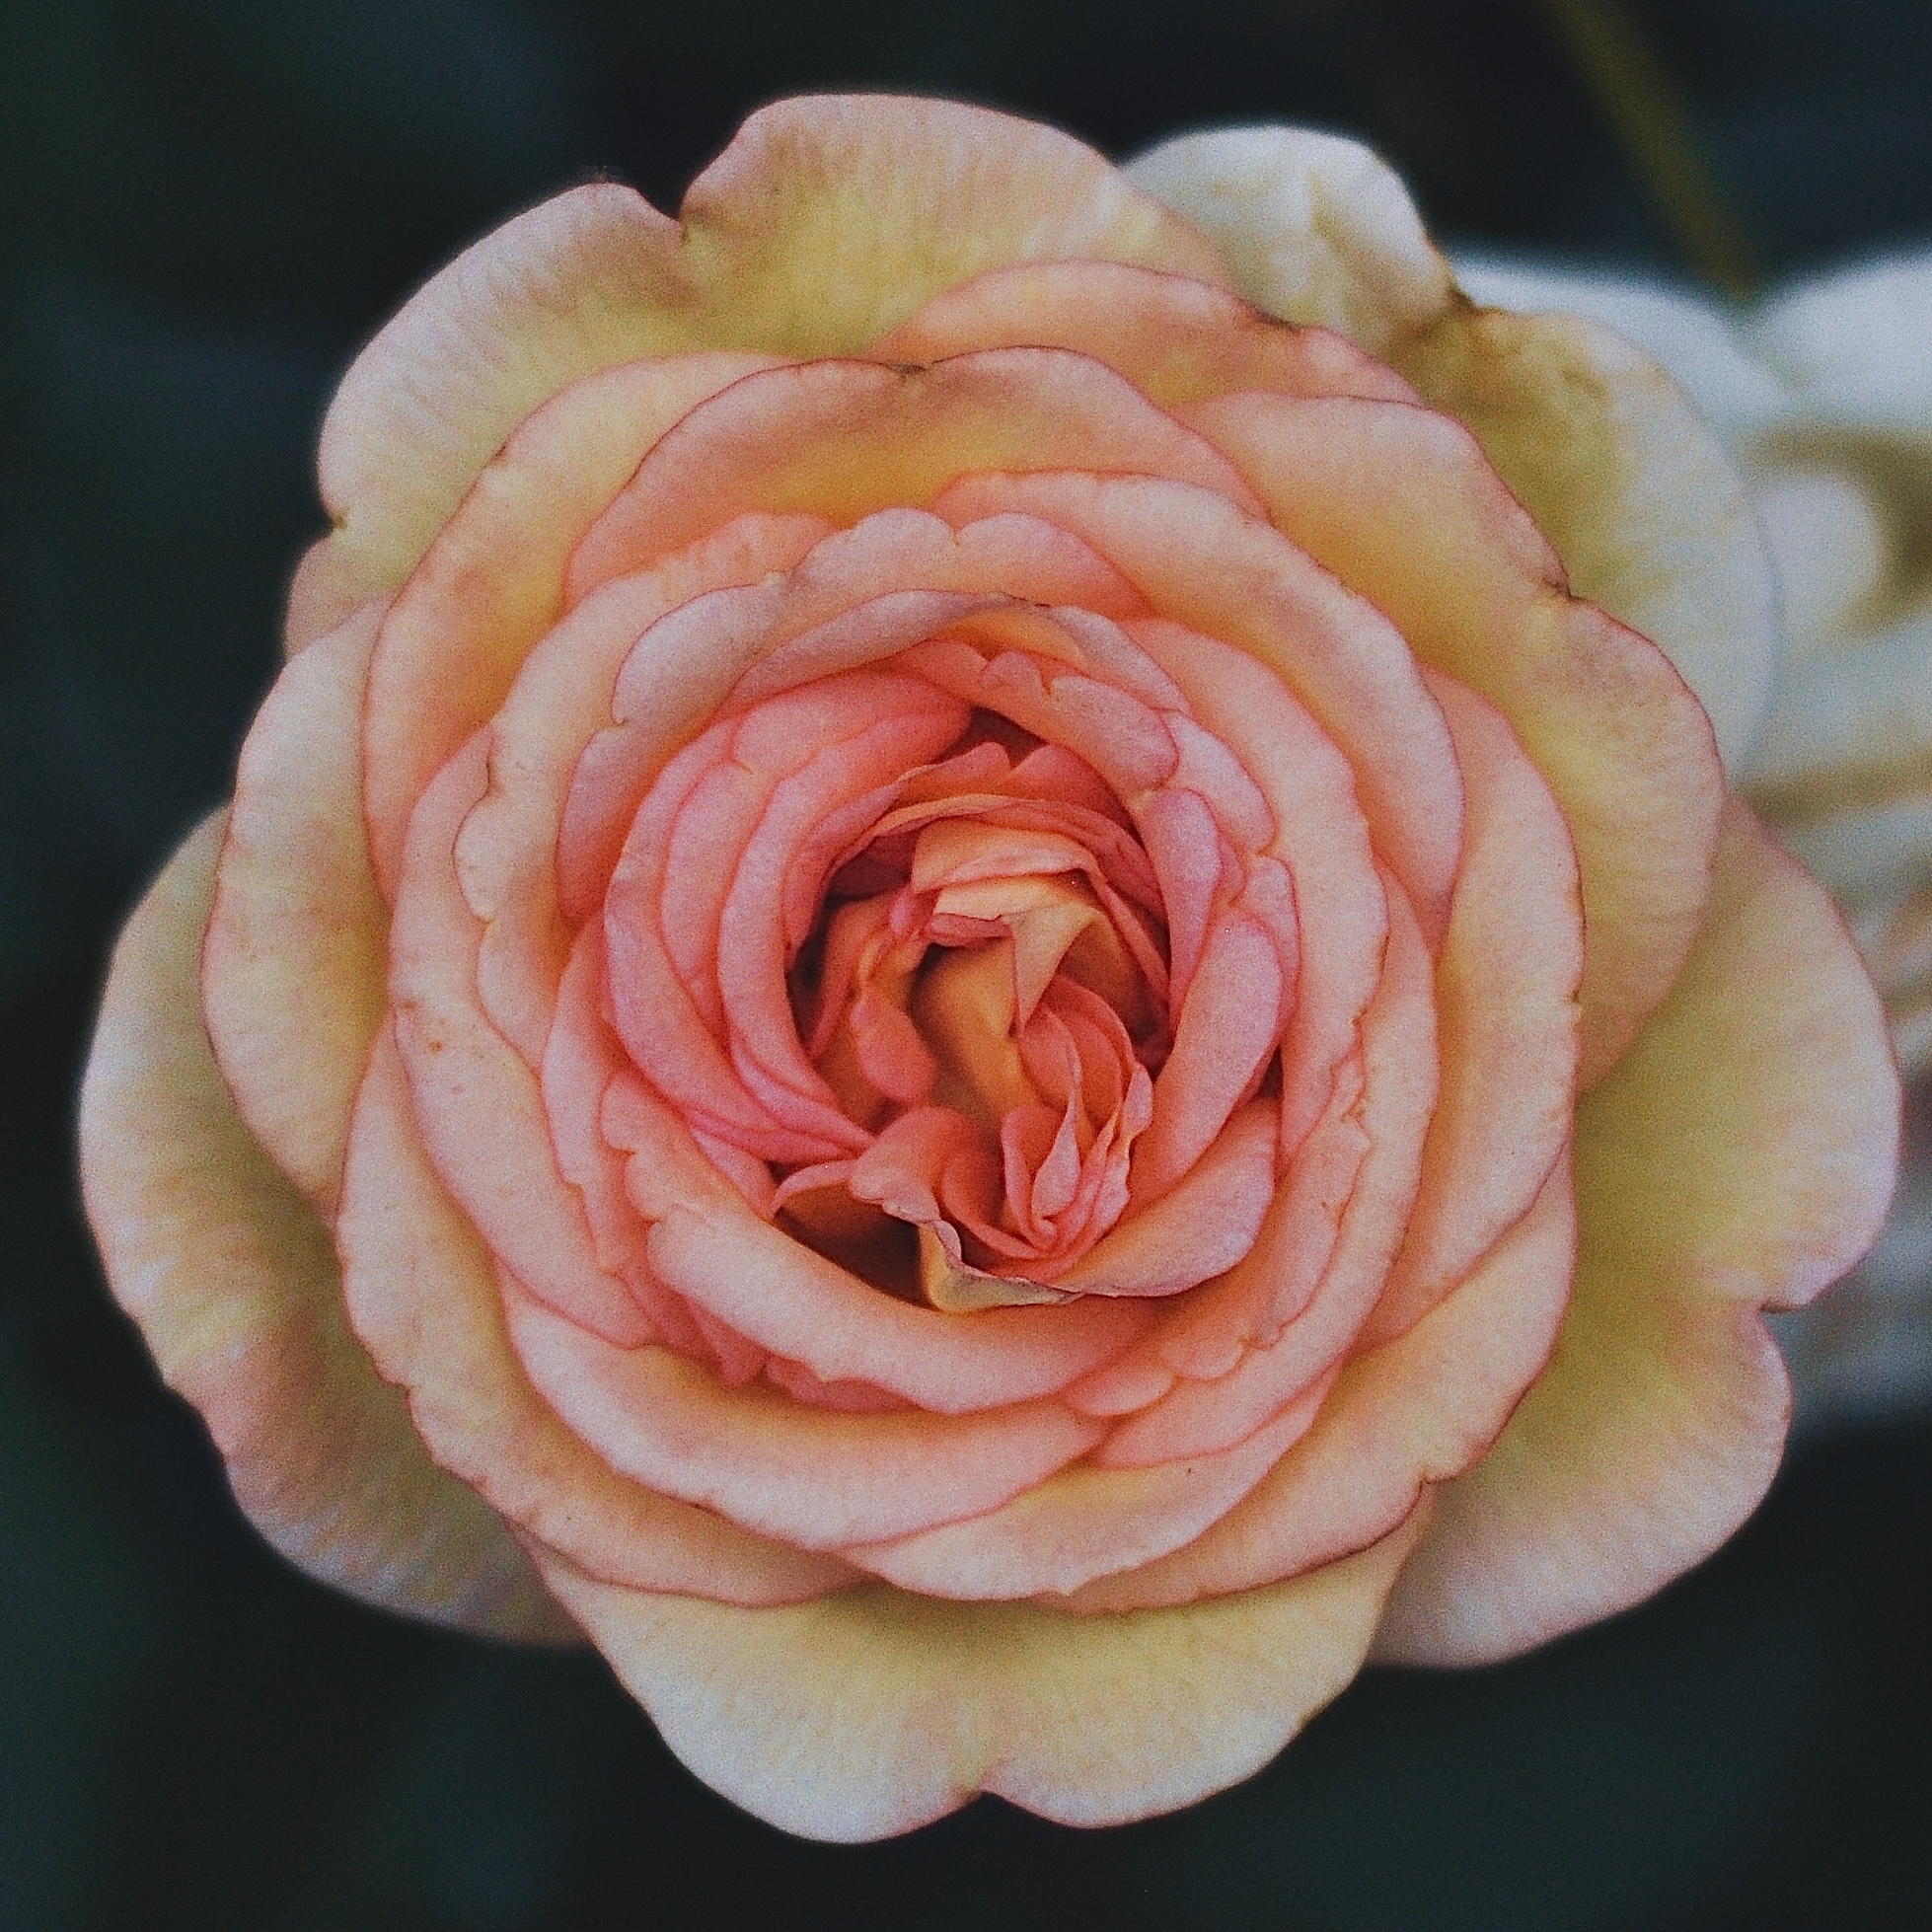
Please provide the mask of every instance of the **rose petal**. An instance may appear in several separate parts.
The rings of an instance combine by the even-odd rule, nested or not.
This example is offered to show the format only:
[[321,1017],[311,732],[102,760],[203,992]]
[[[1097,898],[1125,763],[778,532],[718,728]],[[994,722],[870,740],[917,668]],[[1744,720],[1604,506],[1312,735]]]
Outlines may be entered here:
[[[651,446],[700,400],[769,363],[761,357],[709,353],[609,367],[572,385],[523,420],[444,522],[384,620],[370,673],[365,715],[365,798],[376,877],[393,898],[410,809],[436,772],[500,706],[526,656],[561,613],[564,570],[575,544]],[[725,519],[694,535],[710,536]]]
[[1245,505],[1252,500],[1235,468],[1100,362],[1057,348],[1013,348],[964,354],[929,368],[897,368],[861,361],[827,360],[776,368],[748,377],[692,410],[651,452],[582,540],[569,566],[570,600],[748,510],[807,510],[846,525],[890,506],[928,506],[957,476],[978,470],[1078,468],[1170,477],[1205,486]]
[[1199,281],[1121,263],[1086,261],[1022,264],[994,270],[938,294],[914,317],[871,345],[871,355],[888,362],[928,362],[979,348],[1031,345],[1062,347],[1094,357],[1120,373],[1153,401],[1169,408],[1215,394],[1253,389],[1296,395],[1347,394],[1400,401],[1416,400],[1406,382],[1331,329],[1294,327],[1263,314],[1227,291]]
[[850,1573],[842,1563],[753,1536],[712,1515],[617,1476],[535,1393],[512,1352],[490,1257],[430,1167],[414,1120],[408,1078],[392,1035],[384,1032],[358,1096],[337,1230],[348,1317],[382,1372],[408,1390],[409,1419],[437,1461],[505,1515],[524,1533],[611,1583],[698,1594],[739,1603],[797,1602],[841,1586]]
[[362,689],[381,605],[371,603],[289,664],[261,707],[243,747],[202,957],[203,1002],[210,1041],[245,1122],[279,1166],[325,1214],[334,1205],[352,1099],[386,1007],[383,967],[388,919],[371,873],[360,814],[360,712]]
[[1711,716],[1727,763],[1743,755],[1764,717],[1781,649],[1777,583],[1748,489],[1735,462],[1686,399],[1649,357],[1614,333],[1580,317],[1455,311],[1394,358],[1430,405],[1463,420],[1563,560],[1572,588],[1658,643],[1692,687]]
[[1471,1662],[1507,1655],[1639,1600],[1718,1545],[1757,1503],[1776,1468],[1789,1414],[1789,1381],[1756,1309],[1803,1302],[1853,1263],[1875,1235],[1887,1207],[1896,1147],[1899,1096],[1881,1010],[1840,919],[1822,892],[1736,803],[1728,808],[1711,911],[1681,977],[1623,1064],[1579,1112],[1577,1173],[1583,1239],[1575,1300],[1552,1361],[1486,1460],[1444,1493],[1441,1528],[1418,1558],[1380,1641],[1389,1656],[1413,1661]]
[[569,1630],[492,1511],[429,1460],[401,1396],[380,1380],[343,1320],[339,1273],[325,1225],[252,1139],[233,1107],[203,1034],[196,966],[224,826],[216,814],[186,841],[131,919],[116,948],[81,1098],[82,1176],[87,1208],[117,1300],[140,1327],[168,1382],[203,1413],[243,1511],[276,1549],[307,1572],[367,1600],[443,1622],[518,1637],[557,1640]]
[[1586,1081],[1612,1063],[1669,986],[1694,934],[1703,906],[1724,781],[1705,713],[1662,652],[1592,606],[1567,596],[1559,559],[1464,429],[1430,410],[1344,399],[1303,402],[1257,397],[1239,409],[1203,405],[1202,423],[1237,459],[1286,532],[1392,618],[1417,654],[1498,706],[1562,803],[1577,846],[1588,925],[1583,1000]]
[[1211,238],[1233,270],[1235,286],[1262,309],[1293,322],[1330,326],[1378,356],[1441,317],[1452,302],[1453,286],[1447,263],[1430,242],[1400,177],[1358,142],[1306,128],[1262,126],[1214,130],[1174,138],[1134,159],[1125,170],[1130,179]]
[[546,1577],[589,1630],[681,1759],[732,1802],[794,1834],[848,1842],[906,1831],[966,1804],[982,1788],[1067,1824],[1113,1824],[1179,1808],[1253,1774],[1355,1673],[1379,1605],[1414,1536],[1407,1528],[1362,1556],[1276,1589],[1138,1617],[1078,1618],[1036,1605],[941,1603],[884,1588],[851,1592],[799,1610],[759,1612],[600,1586],[548,1559]]
[[[909,1409],[863,1413],[815,1408],[759,1386],[727,1387],[708,1370],[657,1346],[618,1348],[546,1307],[506,1275],[503,1290],[513,1345],[533,1383],[568,1425],[616,1471],[659,1493],[719,1513],[742,1527],[802,1549],[836,1551],[851,1544],[904,1534],[994,1508],[1038,1482],[1091,1446],[1101,1427],[1047,1399],[961,1415],[936,1415]],[[1011,1309],[971,1319],[977,1322],[1032,1313]],[[929,1310],[934,1321],[957,1320]]]

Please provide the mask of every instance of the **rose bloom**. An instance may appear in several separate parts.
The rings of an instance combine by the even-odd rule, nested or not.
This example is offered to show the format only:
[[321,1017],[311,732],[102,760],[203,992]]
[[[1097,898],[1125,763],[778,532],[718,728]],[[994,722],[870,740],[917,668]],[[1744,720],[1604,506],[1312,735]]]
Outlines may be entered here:
[[939,102],[815,99],[758,113],[669,219],[612,184],[566,193],[489,235],[427,285],[353,364],[323,426],[321,487],[334,526],[296,573],[288,662],[244,746],[234,800],[176,854],[119,942],[83,1098],[85,1189],[114,1289],[226,1455],[243,1509],[298,1564],[374,1601],[512,1637],[586,1633],[701,1778],[786,1829],[844,1839],[902,1831],[989,1790],[1057,1820],[1103,1824],[1185,1804],[1254,1771],[1364,1664],[1496,1660],[1638,1600],[1713,1548],[1757,1502],[1778,1462],[1790,1393],[1760,1310],[1806,1300],[1858,1257],[1887,1204],[1898,1102],[1881,1008],[1830,900],[1726,792],[1710,717],[1649,632],[1694,676],[1720,722],[1760,703],[1775,649],[1769,575],[1735,469],[1654,365],[1594,324],[1472,310],[1388,172],[1352,143],[1281,127],[1184,137],[1120,172],[1056,131]]

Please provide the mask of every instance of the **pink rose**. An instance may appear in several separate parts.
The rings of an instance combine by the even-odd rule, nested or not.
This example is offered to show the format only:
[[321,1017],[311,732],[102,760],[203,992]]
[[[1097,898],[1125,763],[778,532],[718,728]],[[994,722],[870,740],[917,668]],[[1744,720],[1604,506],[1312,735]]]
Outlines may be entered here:
[[1440,1664],[1502,1657],[1638,1599],[1714,1547],[1756,1503],[1778,1460],[1789,1391],[1758,1311],[1816,1294],[1870,1241],[1892,1180],[1897,1096],[1880,1009],[1829,901],[1726,793],[1706,711],[1638,624],[1752,682],[1771,648],[1764,567],[1734,472],[1649,363],[1590,325],[1470,310],[1389,174],[1353,145],[1281,128],[1186,138],[1120,173],[1054,131],[942,103],[789,101],[756,115],[670,221],[616,185],[566,193],[483,240],[415,297],[350,369],[323,429],[321,483],[334,526],[297,572],[287,666],[244,747],[233,807],[188,839],[116,952],[83,1102],[86,1191],[114,1288],[226,1454],[243,1507],[295,1561],[375,1600],[501,1634],[587,1633],[701,1777],[781,1826],[833,1838],[901,1831],[990,1789],[1059,1820],[1106,1823],[1186,1803],[1256,1769],[1375,1654]]

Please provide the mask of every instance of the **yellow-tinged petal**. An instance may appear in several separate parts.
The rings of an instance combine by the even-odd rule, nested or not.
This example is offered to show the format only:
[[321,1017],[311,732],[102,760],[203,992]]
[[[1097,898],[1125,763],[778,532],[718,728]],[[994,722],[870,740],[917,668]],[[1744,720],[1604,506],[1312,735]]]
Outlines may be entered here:
[[116,1298],[142,1330],[167,1381],[203,1413],[243,1509],[275,1548],[314,1576],[378,1604],[498,1635],[555,1640],[571,1632],[498,1518],[470,1490],[430,1462],[398,1392],[383,1383],[347,1328],[336,1262],[325,1225],[252,1139],[231,1102],[203,1033],[196,968],[223,830],[220,814],[205,821],[175,855],[127,926],[115,952],[81,1100],[82,1174],[88,1210]]
[[370,868],[361,808],[361,705],[371,646],[384,606],[372,602],[287,666],[259,713],[243,748],[202,958],[202,1001],[217,1061],[248,1126],[281,1168],[326,1213],[334,1209],[355,1091],[386,1009],[387,916]]
[[321,491],[336,530],[305,562],[290,616],[305,642],[361,599],[396,589],[516,424],[573,380],[631,359],[702,348],[755,349],[788,355],[854,354],[939,290],[988,268],[1028,260],[1102,258],[1220,281],[1226,276],[1213,248],[1081,143],[1054,129],[949,102],[861,96],[789,99],[760,111],[689,189],[680,224],[620,184],[594,183],[545,202],[485,236],[420,289],[351,365],[323,425]]
[[1789,1414],[1789,1382],[1758,1310],[1801,1303],[1849,1267],[1875,1236],[1889,1201],[1896,1153],[1899,1092],[1879,1002],[1824,891],[1776,847],[1742,804],[1729,807],[1710,915],[1678,983],[1626,1058],[1580,1109],[1575,1156],[1582,1234],[1576,1289],[1551,1361],[1485,1460],[1442,1491],[1432,1527],[1399,1585],[1376,1648],[1390,1662],[1468,1663],[1506,1656],[1640,1600],[1716,1547],[1756,1505],[1777,1466]]
[[1233,270],[1236,289],[1255,305],[1293,322],[1333,327],[1378,356],[1444,314],[1454,294],[1448,264],[1431,243],[1401,179],[1370,149],[1345,138],[1305,128],[1262,126],[1202,132],[1170,139],[1126,165],[1127,177],[1210,237]]
[[1780,647],[1776,581],[1746,483],[1735,462],[1677,387],[1647,354],[1599,324],[1576,316],[1456,309],[1394,354],[1395,364],[1431,405],[1462,420],[1561,557],[1574,593],[1598,604],[1662,646],[1710,712],[1725,760],[1735,768],[1763,723]]
[[1183,1807],[1253,1774],[1354,1676],[1391,1578],[1415,1538],[1417,1518],[1364,1553],[1290,1583],[1173,1609],[1085,1618],[1027,1603],[949,1603],[881,1587],[852,1591],[792,1609],[750,1610],[599,1585],[547,1556],[544,1574],[655,1721],[672,1749],[711,1787],[768,1821],[809,1838],[856,1842],[903,1832],[959,1808],[984,1789],[1066,1824],[1109,1825]]

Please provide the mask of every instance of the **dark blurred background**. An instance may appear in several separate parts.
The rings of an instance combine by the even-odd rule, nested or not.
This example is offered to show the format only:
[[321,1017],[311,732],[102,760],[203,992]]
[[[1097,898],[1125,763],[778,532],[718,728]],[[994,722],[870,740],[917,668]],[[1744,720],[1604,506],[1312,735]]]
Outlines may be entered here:
[[781,1838],[694,1784],[591,1656],[521,1654],[417,1628],[340,1600],[277,1563],[239,1522],[198,1423],[163,1391],[103,1289],[76,1208],[70,1142],[76,1073],[111,929],[167,847],[223,792],[244,723],[271,677],[286,570],[319,520],[309,464],[325,398],[358,341],[441,260],[513,209],[598,171],[629,178],[667,205],[754,105],[787,91],[853,86],[955,93],[1054,120],[1120,154],[1188,122],[1300,117],[1368,136],[1405,170],[1433,226],[1454,239],[1624,263],[1740,294],[1800,269],[1932,235],[1932,11],[1923,0],[6,0],[0,15],[0,1927],[524,1932],[652,1926],[1245,1932],[1244,1928],[1920,1928],[1932,1925],[1932,1420],[1921,1414],[1811,1436],[1757,1521],[1720,1557],[1645,1609],[1507,1668],[1460,1676],[1374,1674],[1252,1784],[1183,1816],[1108,1833],[1063,1831],[992,1802],[892,1846],[837,1851]]

